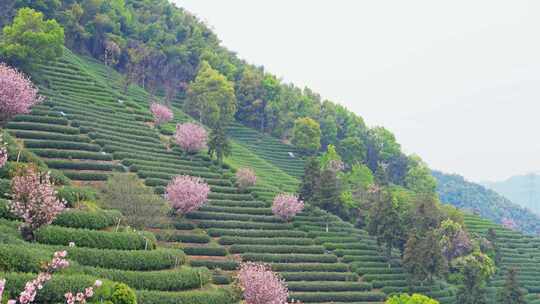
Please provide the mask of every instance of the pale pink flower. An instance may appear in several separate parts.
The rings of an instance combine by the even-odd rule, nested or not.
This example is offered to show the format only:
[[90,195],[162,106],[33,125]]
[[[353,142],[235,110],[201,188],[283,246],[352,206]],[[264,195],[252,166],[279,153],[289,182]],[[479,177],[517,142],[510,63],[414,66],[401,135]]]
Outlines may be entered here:
[[178,124],[176,127],[176,132],[174,136],[176,142],[184,152],[193,153],[200,151],[206,147],[207,141],[208,136],[206,130],[202,127],[196,124],[192,123],[186,123],[182,124]]
[[7,163],[8,157],[8,153],[7,149],[4,144],[2,138],[2,134],[0,134],[0,168],[2,168]]
[[211,188],[201,178],[184,175],[173,177],[175,178],[167,185],[165,197],[170,203],[172,208],[179,214],[184,215],[198,209],[206,203]]
[[150,107],[150,109],[152,113],[154,118],[154,122],[156,125],[160,125],[164,123],[166,123],[172,120],[174,116],[173,112],[166,106],[155,102],[153,102]]
[[24,220],[25,224],[31,231],[35,231],[39,227],[50,224],[64,209],[66,203],[57,197],[57,193],[52,183],[49,173],[41,174],[37,169],[32,166],[24,168],[22,174],[13,177],[11,184],[12,199],[10,202],[10,210],[16,215],[20,217]]
[[0,63],[0,124],[6,121],[15,115],[29,113],[32,106],[40,102],[44,99],[38,95],[38,90],[32,83],[27,76],[15,69],[9,67],[3,63]]
[[257,177],[254,170],[250,168],[240,168],[236,173],[236,182],[239,188],[241,189],[245,189],[249,187],[251,187],[255,185],[257,180]]
[[0,301],[1,301],[3,293],[5,286],[5,284],[6,280],[4,279],[0,279]]
[[288,221],[294,217],[298,213],[302,211],[304,207],[304,201],[299,200],[297,196],[289,194],[280,194],[275,197],[273,201],[272,210],[273,214],[277,216],[286,221]]
[[241,264],[238,274],[238,282],[243,293],[246,304],[282,304],[287,303],[288,293],[287,287],[284,281],[273,272],[270,269],[267,265],[256,263],[249,262]]

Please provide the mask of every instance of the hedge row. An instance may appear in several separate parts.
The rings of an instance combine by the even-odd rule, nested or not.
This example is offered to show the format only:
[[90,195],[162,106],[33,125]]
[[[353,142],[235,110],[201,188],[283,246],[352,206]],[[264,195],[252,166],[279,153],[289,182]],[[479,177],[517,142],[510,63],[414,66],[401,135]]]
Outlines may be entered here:
[[298,264],[290,263],[274,263],[270,265],[274,271],[287,272],[349,272],[348,264],[339,263],[335,263],[331,264],[327,263],[302,263]]
[[214,212],[229,213],[240,214],[257,215],[261,215],[272,216],[273,214],[271,208],[266,208],[254,207],[249,203],[244,207],[217,206],[213,205],[202,207],[199,211],[210,212]]
[[319,254],[267,254],[249,253],[245,253],[247,254],[242,254],[242,258],[247,261],[255,261],[271,263],[337,263],[337,257],[333,255]]
[[[92,276],[84,275],[69,275],[55,274],[37,293],[36,299],[32,303],[38,304],[65,303],[64,294],[70,291],[75,293],[84,291],[88,286],[92,286],[97,278]],[[18,273],[7,273],[5,274],[0,274],[0,277],[6,278],[6,284],[4,293],[6,298],[16,298],[24,288],[27,281],[35,279],[36,274]],[[94,294],[91,300],[96,303],[110,300],[113,289],[116,283],[104,279],[102,286],[94,290]]]
[[176,242],[195,243],[210,243],[210,236],[203,234],[183,234],[177,233],[173,230],[163,230],[158,232],[154,232],[156,238],[160,241]]
[[269,223],[248,222],[234,221],[228,221],[208,220],[204,220],[199,222],[198,226],[201,228],[215,228],[238,229],[259,229],[282,230],[291,230],[293,226],[289,224]]
[[49,158],[55,158],[76,159],[97,160],[112,161],[113,159],[110,154],[105,154],[100,152],[98,153],[94,152],[78,151],[58,150],[48,149],[32,149],[31,151],[35,154],[42,157]]
[[287,286],[290,291],[297,292],[327,292],[350,291],[370,291],[373,287],[370,283],[358,282],[343,282],[321,281],[314,281],[312,282],[291,282],[287,283]]
[[55,226],[51,225],[40,229],[35,232],[36,240],[40,243],[52,245],[60,245],[67,246],[70,242],[74,242],[76,246],[103,249],[131,250],[150,249],[154,249],[156,245],[155,237],[150,233],[146,233],[142,234],[133,232],[113,232],[99,231],[87,229],[80,229]]
[[197,256],[226,256],[227,254],[226,250],[224,248],[220,247],[185,247],[181,249],[188,255]]
[[10,122],[6,125],[8,129],[22,130],[43,131],[66,134],[78,134],[80,133],[79,129],[66,126],[47,124],[38,123],[24,122]]
[[283,221],[279,218],[272,216],[249,215],[243,214],[218,213],[212,212],[205,212],[198,211],[187,214],[187,217],[191,219],[206,220],[234,221],[251,221],[261,223],[283,223]]
[[[261,208],[265,208],[268,206],[266,203],[259,201],[244,201],[224,200],[209,200],[209,204],[210,203],[212,207],[218,206],[233,207],[233,208],[238,207],[249,207],[254,209]],[[240,209],[242,208],[237,208]]]
[[60,226],[73,228],[77,228],[94,229],[94,230],[101,229],[114,225],[122,216],[120,212],[115,210],[108,210],[90,211],[71,209],[63,212],[54,220],[53,224]]
[[28,139],[49,140],[65,141],[80,142],[90,142],[90,138],[83,135],[71,135],[56,133],[52,133],[36,131],[18,130],[11,130],[8,132],[18,138]]
[[210,271],[205,268],[197,268],[183,267],[174,270],[158,271],[130,271],[81,266],[78,270],[76,266],[68,271],[81,272],[85,274],[124,283],[135,289],[170,291],[178,291],[196,288],[200,288],[210,282],[212,277]]
[[358,302],[362,301],[369,302],[382,302],[386,297],[385,293],[379,292],[329,292],[307,293],[299,293],[295,292],[290,295],[290,298],[304,302],[352,302],[356,301]]
[[263,238],[241,237],[225,236],[219,239],[219,243],[223,245],[243,244],[244,245],[313,245],[314,243],[312,239],[299,237],[295,238],[278,237],[272,238]]
[[73,180],[86,181],[104,181],[108,179],[109,175],[105,173],[89,172],[68,171],[64,171],[65,176]]
[[334,272],[283,272],[279,274],[287,281],[349,281],[353,282],[358,280],[358,276],[354,273]]
[[236,270],[239,266],[238,262],[231,260],[225,260],[221,261],[217,260],[191,260],[189,264],[193,267],[205,267],[211,269],[232,270]]
[[208,230],[208,234],[213,237],[227,236],[234,237],[266,238],[282,237],[295,238],[306,238],[306,233],[301,231],[289,230],[250,230],[230,229],[226,229],[212,228]]
[[101,150],[100,146],[88,143],[82,142],[63,141],[47,140],[25,140],[24,145],[28,148],[36,148],[38,149],[43,148],[47,149],[78,150],[97,152]]
[[209,290],[196,291],[174,292],[144,291],[137,291],[138,304],[183,304],[187,303],[192,304],[222,304],[237,303],[238,301],[233,291],[223,288],[216,288]]
[[108,171],[114,171],[112,170],[120,171],[124,171],[123,167],[115,164],[109,163],[82,162],[77,162],[62,160],[45,160],[45,162],[49,168],[58,169],[84,170]]
[[279,245],[239,245],[235,244],[230,247],[229,251],[232,253],[257,253],[280,254],[293,254],[297,253],[302,254],[324,254],[325,250],[324,247],[318,246]]

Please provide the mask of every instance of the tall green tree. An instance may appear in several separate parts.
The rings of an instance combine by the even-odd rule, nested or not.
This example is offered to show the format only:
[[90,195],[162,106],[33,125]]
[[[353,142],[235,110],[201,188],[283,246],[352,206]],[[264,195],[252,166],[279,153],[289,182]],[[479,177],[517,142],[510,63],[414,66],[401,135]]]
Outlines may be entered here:
[[234,88],[231,82],[228,80],[216,70],[213,69],[207,62],[203,61],[200,66],[199,71],[195,79],[191,84],[188,91],[188,97],[184,104],[184,109],[190,114],[200,119],[201,122],[213,129],[218,125],[225,126],[232,121],[236,112],[236,101],[234,93]]
[[403,259],[403,264],[405,269],[411,278],[415,281],[422,282],[426,280],[431,283],[436,277],[441,277],[447,270],[447,262],[442,253],[438,237],[433,231],[429,231],[422,235],[412,232],[406,244]]
[[514,268],[510,268],[507,273],[506,280],[504,286],[499,290],[498,297],[498,303],[503,304],[523,304],[527,303],[525,300],[523,291],[520,287],[517,277],[518,271]]
[[0,58],[14,65],[24,69],[34,64],[50,61],[62,56],[64,41],[64,29],[54,20],[45,20],[42,13],[29,8],[22,8],[18,12],[12,24],[4,27],[2,36],[0,42]]
[[292,143],[296,146],[308,153],[312,154],[316,152],[320,149],[321,145],[321,132],[319,124],[311,118],[307,117],[303,117],[296,120],[294,124]]
[[320,162],[317,157],[310,157],[305,163],[304,173],[300,187],[299,192],[300,198],[303,200],[316,205],[318,202],[321,189],[321,173]]
[[215,156],[219,164],[223,164],[223,159],[231,154],[231,146],[225,132],[224,127],[220,126],[215,127],[217,128],[212,129],[209,137],[208,146],[208,153],[211,158]]
[[486,255],[478,251],[467,256],[457,259],[456,265],[461,269],[461,274],[463,278],[463,285],[458,290],[457,297],[458,303],[469,304],[487,304],[486,280],[490,278],[495,272],[495,266],[492,260]]

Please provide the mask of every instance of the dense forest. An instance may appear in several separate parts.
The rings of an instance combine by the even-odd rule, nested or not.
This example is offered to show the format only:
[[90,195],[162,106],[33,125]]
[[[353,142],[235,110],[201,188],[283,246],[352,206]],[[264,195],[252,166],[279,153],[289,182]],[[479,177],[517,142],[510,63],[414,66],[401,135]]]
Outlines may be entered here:
[[478,184],[467,181],[462,176],[446,174],[438,171],[433,171],[433,175],[437,180],[437,191],[442,201],[453,205],[461,209],[468,210],[499,223],[504,224],[510,228],[517,229],[526,233],[533,234],[537,234],[540,230],[540,218],[529,210],[519,206],[496,192]]

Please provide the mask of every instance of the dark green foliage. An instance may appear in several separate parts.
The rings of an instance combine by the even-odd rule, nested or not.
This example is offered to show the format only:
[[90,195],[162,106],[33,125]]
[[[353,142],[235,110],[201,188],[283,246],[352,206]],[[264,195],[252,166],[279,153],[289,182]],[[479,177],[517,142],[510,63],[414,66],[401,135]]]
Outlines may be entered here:
[[35,231],[35,236],[37,241],[44,244],[57,245],[62,245],[67,246],[70,242],[74,242],[76,246],[106,249],[131,250],[153,249],[156,245],[154,236],[148,233],[142,234],[134,232],[108,232],[85,229],[78,229],[53,226],[48,226]]
[[77,203],[84,201],[91,201],[96,199],[96,192],[93,188],[83,187],[79,187],[65,186],[57,189],[58,197],[61,198],[67,202],[68,206],[73,206]]
[[326,302],[330,301],[351,302],[378,302],[383,301],[386,297],[385,293],[377,292],[339,292],[317,293],[292,293],[290,297],[300,301],[309,302]]
[[519,283],[517,279],[518,272],[514,267],[508,270],[505,283],[503,287],[499,289],[498,298],[498,303],[503,304],[524,304],[526,303],[523,290],[520,287]]
[[231,270],[235,270],[237,269],[239,265],[236,261],[230,260],[225,260],[221,261],[215,260],[191,260],[189,264],[193,267],[205,267],[211,269]]
[[236,303],[238,300],[233,292],[227,289],[208,289],[210,290],[198,291],[174,292],[167,292],[169,293],[152,291],[138,291],[137,296],[139,303],[152,304],[183,304],[187,303],[194,304],[229,304]]
[[321,173],[320,164],[319,160],[315,157],[312,157],[307,160],[305,164],[304,175],[300,188],[299,193],[301,199],[305,201],[312,202],[317,202],[319,198],[318,197],[320,194],[320,177]]
[[157,240],[164,241],[172,242],[195,243],[210,243],[210,237],[205,234],[186,234],[176,233],[173,231],[163,231],[153,233],[156,235]]
[[229,156],[231,153],[231,146],[229,141],[226,135],[225,130],[223,125],[220,125],[215,128],[211,130],[209,137],[208,146],[208,154],[211,158],[215,156],[220,166],[223,162],[223,158]]
[[187,255],[191,255],[210,256],[224,256],[227,254],[226,250],[222,247],[186,247],[182,249]]
[[101,229],[112,226],[117,223],[122,216],[120,212],[113,210],[86,211],[84,210],[70,209],[63,212],[57,217],[53,223],[55,225],[66,227],[74,228],[78,228],[95,229],[93,230]]

